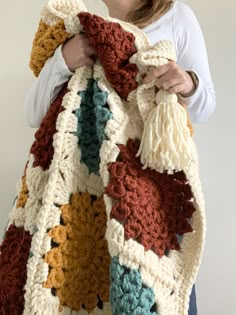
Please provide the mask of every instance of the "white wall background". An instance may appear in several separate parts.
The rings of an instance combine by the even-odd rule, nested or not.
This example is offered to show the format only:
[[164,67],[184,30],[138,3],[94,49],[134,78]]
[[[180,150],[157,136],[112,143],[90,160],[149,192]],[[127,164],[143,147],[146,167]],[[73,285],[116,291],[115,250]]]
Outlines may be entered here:
[[[204,255],[196,286],[199,311],[199,315],[235,315],[236,303],[236,290],[235,286],[236,276],[236,253],[235,249],[236,211],[235,202],[236,186],[235,182],[236,174],[236,146],[235,142],[236,128],[235,120],[236,114],[236,102],[234,93],[236,86],[236,60],[235,56],[236,46],[236,25],[235,18],[236,0],[228,0],[226,4],[219,0],[200,1],[196,0],[185,0],[195,12],[202,27],[208,50],[211,71],[217,94],[217,110],[210,120],[203,125],[195,127],[195,139],[198,147],[200,162],[200,172],[206,201],[207,231],[207,237]],[[20,1],[14,0],[10,2],[0,0],[1,24],[0,31],[1,44],[0,55],[0,148],[1,152],[0,161],[0,239],[7,221],[7,216],[15,197],[16,183],[21,177],[32,141],[35,130],[28,127],[24,118],[23,102],[25,93],[33,78],[28,66],[32,40],[38,24],[41,9],[45,1],[37,0],[33,1],[25,0],[23,5]],[[89,10],[99,14],[107,14],[100,1],[84,0]]]

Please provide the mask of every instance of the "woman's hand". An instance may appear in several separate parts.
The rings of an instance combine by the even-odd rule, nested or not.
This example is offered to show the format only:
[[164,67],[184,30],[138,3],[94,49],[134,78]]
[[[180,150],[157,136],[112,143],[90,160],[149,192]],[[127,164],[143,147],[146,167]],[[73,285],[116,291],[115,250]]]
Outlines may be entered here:
[[171,93],[179,93],[183,96],[188,95],[195,90],[196,86],[192,79],[192,77],[185,71],[181,68],[174,62],[170,61],[170,62],[164,65],[160,66],[156,68],[146,75],[142,82],[143,83],[145,84],[150,82],[151,81],[156,80],[156,85],[159,89],[163,89]]
[[71,38],[67,41],[64,44],[62,48],[62,54],[64,58],[69,70],[73,72],[78,68],[85,65],[92,66],[94,63],[93,57],[95,57],[96,53],[92,46],[91,46],[87,37],[85,34],[78,34]]

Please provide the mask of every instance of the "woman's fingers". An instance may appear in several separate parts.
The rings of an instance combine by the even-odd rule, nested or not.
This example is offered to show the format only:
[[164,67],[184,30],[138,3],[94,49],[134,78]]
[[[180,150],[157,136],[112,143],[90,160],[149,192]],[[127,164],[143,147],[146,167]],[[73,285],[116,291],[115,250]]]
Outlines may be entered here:
[[87,56],[91,56],[96,55],[96,51],[94,49],[91,45],[88,45],[84,47],[84,50]]
[[174,62],[170,62],[166,64],[158,67],[153,70],[150,71],[143,80],[142,83],[145,84],[155,80],[155,83],[158,89],[163,89],[168,91],[171,93],[182,93],[186,94],[194,88],[194,84],[190,75],[184,70],[180,67]]
[[165,78],[163,78],[157,79],[156,84],[156,85],[159,89],[162,88],[165,90],[169,90],[170,88],[175,86],[179,84],[183,84],[184,82],[183,78],[181,77],[171,78],[170,80],[169,76]]
[[156,79],[161,77],[162,76],[166,73],[168,72],[170,66],[169,64],[165,64],[165,65],[160,66],[149,72],[145,77],[142,82],[145,84],[150,82]]
[[89,66],[93,66],[94,62],[94,60],[88,57],[85,57],[84,60],[83,64]]
[[172,94],[176,94],[182,92],[184,88],[184,84],[178,84],[174,86],[172,86],[172,87],[168,89],[168,92]]
[[76,69],[84,65],[88,65],[92,66],[94,62],[92,57],[96,56],[96,53],[92,46],[91,46],[87,37],[85,34],[78,34],[71,38],[66,42],[63,44],[62,49],[62,53],[69,70],[73,72]]

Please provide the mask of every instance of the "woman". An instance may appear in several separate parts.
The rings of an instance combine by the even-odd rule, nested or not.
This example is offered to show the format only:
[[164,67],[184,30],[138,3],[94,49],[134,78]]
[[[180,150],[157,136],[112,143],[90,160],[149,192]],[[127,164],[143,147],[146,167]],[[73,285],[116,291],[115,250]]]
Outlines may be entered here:
[[[178,1],[160,0],[103,0],[109,10],[109,14],[114,17],[129,21],[141,27],[153,44],[163,39],[171,40],[175,45],[177,56],[177,63],[171,62],[167,65],[160,67],[152,72],[144,79],[144,84],[155,78],[157,86],[174,93],[178,93],[180,97],[187,106],[192,123],[200,123],[206,121],[215,109],[215,94],[208,63],[208,59],[204,40],[200,26],[192,10],[186,5]],[[59,46],[53,57],[49,58],[40,74],[38,78],[31,86],[26,96],[25,103],[25,108],[26,118],[29,126],[37,128],[40,124],[48,109],[53,100],[55,99],[63,84],[68,81],[75,69],[83,65],[92,65],[95,52],[90,45],[86,35],[77,35],[66,42],[63,46]]]
[[[160,0],[102,0],[107,6],[111,17],[130,22],[143,29],[152,44],[154,44],[161,40],[169,40],[174,43],[177,55],[177,63],[170,62],[153,70],[143,79],[143,83],[147,83],[155,79],[157,87],[167,90],[171,93],[178,93],[180,100],[187,105],[192,123],[199,123],[207,120],[215,109],[215,94],[208,63],[208,59],[204,39],[199,24],[192,10],[186,5],[178,1]],[[77,68],[86,65],[93,65],[95,52],[85,35],[76,35],[64,44],[58,47],[53,57],[49,58],[36,81],[32,85],[26,96],[25,104],[25,108],[28,124],[32,127],[39,127],[41,122],[47,111],[50,105],[57,96],[63,84],[68,81],[70,77]],[[197,315],[195,288],[194,285],[190,299],[189,315]]]

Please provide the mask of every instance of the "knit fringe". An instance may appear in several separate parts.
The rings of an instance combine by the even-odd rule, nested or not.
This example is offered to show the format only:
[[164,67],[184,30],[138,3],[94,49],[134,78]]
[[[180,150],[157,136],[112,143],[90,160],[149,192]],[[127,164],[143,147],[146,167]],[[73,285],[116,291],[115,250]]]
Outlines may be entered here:
[[184,169],[196,155],[196,151],[194,143],[192,139],[190,130],[188,126],[188,122],[186,110],[178,102],[176,95],[172,95],[165,91],[161,90],[157,93],[156,100],[157,105],[150,111],[144,124],[144,129],[139,150],[136,156],[140,156],[141,161],[145,168],[149,167],[163,173],[166,169],[169,173]]

